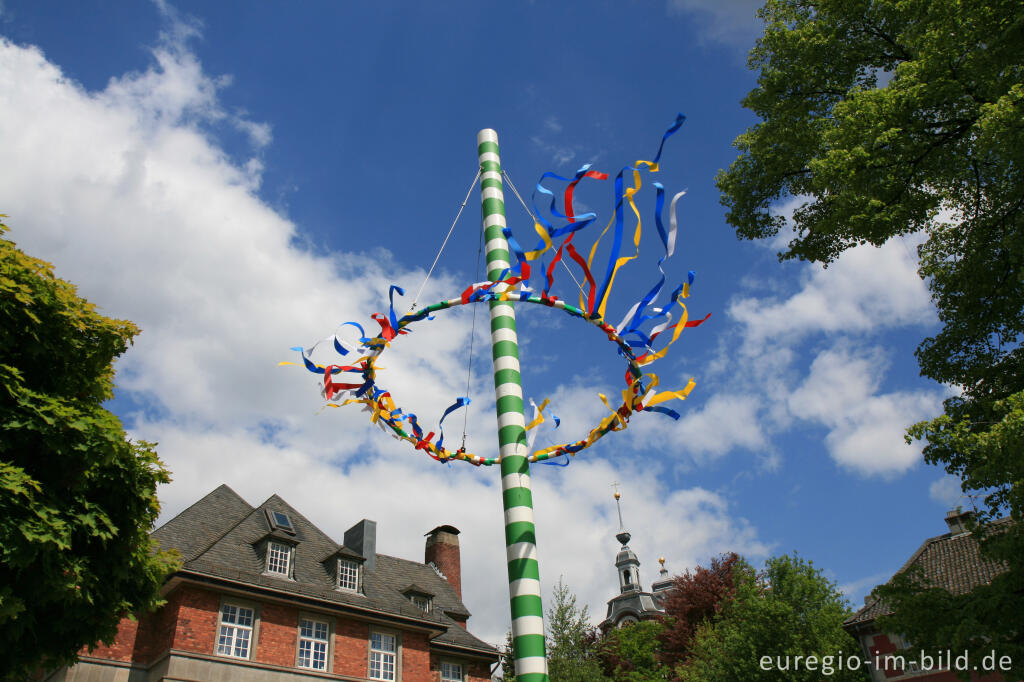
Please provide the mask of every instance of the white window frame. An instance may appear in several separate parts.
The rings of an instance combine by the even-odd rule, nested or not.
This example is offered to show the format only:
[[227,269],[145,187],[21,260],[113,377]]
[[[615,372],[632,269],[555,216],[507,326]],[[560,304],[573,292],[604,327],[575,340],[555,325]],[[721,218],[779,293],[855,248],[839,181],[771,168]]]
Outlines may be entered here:
[[[300,668],[326,672],[330,671],[331,655],[331,646],[332,632],[331,623],[326,619],[304,614],[300,614],[298,630],[298,644],[296,660],[296,666]],[[323,664],[319,668],[316,664],[315,654],[318,644],[322,644]],[[303,661],[303,643],[308,643],[308,661]],[[322,626],[323,637],[318,637],[317,626]],[[304,628],[305,624],[309,624],[309,635],[304,634]]]
[[[466,672],[464,664],[460,662],[446,660],[442,660],[440,666],[440,682],[464,682]],[[454,674],[457,668],[457,676]]]
[[411,593],[409,597],[412,603],[418,608],[427,613],[430,612],[432,605],[432,601],[430,597],[416,593]]
[[[290,545],[286,543],[273,541],[268,541],[267,546],[266,574],[286,578],[290,578],[293,563],[292,559],[294,548]],[[278,568],[283,568],[283,571],[274,569],[276,563]]]
[[350,592],[357,592],[359,588],[360,570],[360,563],[351,560],[338,558],[337,567],[337,589]]
[[[217,655],[246,660],[250,659],[255,646],[257,619],[256,609],[252,606],[233,602],[223,602],[219,610],[217,637],[215,644],[215,651]],[[237,653],[239,642],[244,642],[245,647],[244,654]]]
[[[400,662],[400,641],[397,633],[380,630],[371,630],[369,638],[368,678],[374,680],[383,680],[387,682],[394,682],[399,680]],[[392,646],[391,650],[387,649],[386,644],[389,639]]]

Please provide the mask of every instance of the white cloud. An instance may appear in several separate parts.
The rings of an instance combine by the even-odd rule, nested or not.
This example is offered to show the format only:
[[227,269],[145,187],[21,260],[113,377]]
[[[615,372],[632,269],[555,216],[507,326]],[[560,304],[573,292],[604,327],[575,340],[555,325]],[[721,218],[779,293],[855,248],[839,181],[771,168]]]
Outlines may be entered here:
[[669,448],[678,456],[686,455],[698,461],[719,457],[737,448],[755,451],[766,449],[767,441],[758,416],[761,405],[756,396],[739,394],[717,393],[712,395],[699,410],[690,410],[675,404],[674,409],[683,413],[679,422],[658,421],[658,432],[670,437],[671,441]]
[[880,329],[933,323],[936,318],[926,285],[916,272],[918,262],[905,238],[895,237],[878,248],[866,244],[849,250],[827,269],[817,265],[806,265],[800,291],[785,299],[747,297],[735,300],[729,305],[728,314],[744,326],[743,351],[750,355],[760,354],[769,342],[775,340],[793,343],[812,333],[866,333]]
[[[299,246],[304,239],[295,225],[256,196],[262,165],[254,153],[270,142],[269,127],[225,110],[217,96],[230,79],[208,76],[184,42],[196,29],[173,19],[149,69],[112,79],[105,90],[90,93],[68,79],[36,49],[0,42],[0,136],[5,158],[0,167],[0,202],[12,228],[11,236],[27,252],[48,260],[106,314],[134,320],[144,331],[118,365],[118,386],[152,409],[127,420],[133,437],[156,441],[176,480],[160,490],[166,519],[224,481],[255,505],[276,491],[335,538],[365,515],[380,521],[380,550],[415,559],[422,553],[423,533],[441,522],[462,528],[464,584],[474,632],[500,642],[509,619],[497,471],[466,466],[443,467],[376,431],[355,407],[319,412],[318,379],[301,368],[276,366],[281,359],[297,360],[288,347],[320,339],[345,319],[365,321],[380,307],[392,280],[418,284],[425,273],[397,266],[387,252],[318,254]],[[708,556],[733,549],[758,557],[766,552],[751,525],[732,516],[724,497],[699,488],[669,491],[653,472],[636,469],[629,460],[580,459],[564,470],[539,466],[535,481],[541,569],[548,586],[562,573],[599,619],[614,590],[615,526],[609,484],[620,480],[647,581],[653,580],[656,554],[665,554],[674,572]],[[426,418],[464,391],[464,368],[456,365],[469,328],[454,310],[397,341],[382,359],[381,381],[402,405]],[[233,162],[210,132],[209,123],[226,122],[250,133],[254,159]],[[493,433],[493,416],[484,398],[472,406],[471,432]],[[465,285],[435,274],[425,301],[458,292]],[[487,395],[491,376],[483,371],[473,395]],[[603,410],[592,392],[587,404]]]
[[817,355],[806,379],[789,395],[788,406],[794,416],[824,424],[829,430],[825,442],[830,454],[838,464],[861,474],[891,476],[903,473],[920,460],[920,446],[905,444],[903,434],[908,425],[940,410],[941,394],[937,391],[896,392],[876,394],[886,367],[882,351],[876,348],[867,352],[856,352],[843,347],[837,347]]
[[950,509],[960,504],[964,501],[965,497],[961,487],[961,480],[955,476],[949,475],[945,475],[932,483],[929,487],[929,495],[931,499]]
[[728,0],[724,2],[712,0],[669,0],[668,7],[670,13],[697,17],[705,24],[699,33],[704,40],[712,40],[747,49],[753,48],[754,40],[763,32],[763,23],[756,15],[757,10],[764,4],[762,0]]
[[878,573],[842,584],[837,586],[838,591],[842,593],[851,603],[855,612],[865,604],[864,599],[876,586],[883,584],[891,578],[895,570],[893,571]]

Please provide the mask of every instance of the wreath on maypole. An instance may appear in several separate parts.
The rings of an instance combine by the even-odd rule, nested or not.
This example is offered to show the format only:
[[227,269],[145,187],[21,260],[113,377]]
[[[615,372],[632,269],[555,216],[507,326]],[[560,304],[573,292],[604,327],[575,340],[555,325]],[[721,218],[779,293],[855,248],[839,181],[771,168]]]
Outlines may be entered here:
[[[380,356],[402,336],[410,334],[414,324],[433,319],[434,313],[464,305],[488,302],[508,302],[544,305],[595,326],[614,345],[626,364],[620,405],[613,407],[605,394],[597,394],[609,412],[581,439],[532,450],[527,458],[530,463],[574,455],[591,446],[608,433],[625,429],[635,412],[656,412],[677,420],[680,414],[662,403],[686,398],[696,385],[693,378],[682,388],[658,391],[661,381],[650,369],[679,338],[684,329],[699,326],[711,316],[691,320],[684,302],[689,296],[696,272],[689,271],[686,280],[671,290],[661,307],[657,302],[666,288],[665,262],[673,256],[678,232],[676,205],[686,191],[677,192],[668,203],[667,228],[663,219],[667,193],[659,182],[650,183],[656,192],[653,221],[664,252],[656,264],[661,274],[654,286],[636,301],[616,325],[609,324],[606,305],[619,270],[639,256],[643,222],[634,198],[642,189],[642,172],[657,173],[666,141],[681,127],[686,118],[681,113],[665,132],[653,160],[640,160],[619,170],[614,179],[614,213],[592,244],[585,259],[572,240],[596,223],[596,213],[574,214],[573,199],[576,186],[585,179],[604,181],[610,176],[585,165],[569,178],[545,171],[531,196],[532,210],[522,202],[533,220],[533,229],[540,239],[532,249],[524,249],[508,226],[501,230],[516,260],[492,280],[471,284],[459,295],[398,316],[395,310],[395,295],[404,296],[405,290],[395,285],[390,286],[388,314],[374,313],[370,316],[380,328],[379,334],[369,337],[361,323],[344,321],[338,327],[350,326],[359,331],[358,342],[345,341],[336,333],[308,348],[294,347],[308,371],[322,376],[321,391],[328,407],[363,405],[371,420],[439,462],[465,461],[478,466],[500,463],[501,457],[486,457],[445,446],[443,424],[448,416],[471,403],[468,396],[459,397],[441,413],[437,431],[424,432],[417,415],[402,410],[392,393],[381,384]],[[572,304],[551,293],[559,262],[573,273],[565,258],[575,265],[585,286],[576,277],[578,302]],[[600,286],[594,275],[593,265],[598,246],[611,230],[611,250]],[[329,342],[342,359],[338,364],[319,365],[310,358],[317,345]],[[627,207],[635,218],[632,254],[622,255],[626,231]],[[527,432],[545,422],[548,399],[536,405]],[[561,211],[556,193],[545,184],[549,181],[563,183]],[[538,194],[548,198],[547,215],[537,207]],[[530,284],[535,269],[542,273],[539,290]],[[550,263],[544,264],[542,257],[553,252]],[[630,173],[633,186],[625,185]]]

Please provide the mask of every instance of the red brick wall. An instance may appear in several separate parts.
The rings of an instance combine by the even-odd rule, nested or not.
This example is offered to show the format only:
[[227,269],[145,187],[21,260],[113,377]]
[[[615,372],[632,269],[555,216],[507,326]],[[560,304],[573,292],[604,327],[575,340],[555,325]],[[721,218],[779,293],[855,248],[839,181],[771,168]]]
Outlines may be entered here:
[[[205,654],[214,652],[222,596],[216,592],[184,585],[168,595],[167,604],[154,614],[146,614],[136,621],[126,618],[121,621],[116,641],[112,646],[97,646],[90,655],[84,648],[81,654],[120,661],[151,664],[171,648]],[[294,607],[268,603],[259,603],[259,629],[254,645],[253,661],[287,667],[295,666],[297,646],[299,610]],[[370,625],[342,618],[336,618],[333,645],[333,674],[362,678],[367,675]],[[404,682],[436,682],[440,677],[440,658],[430,654],[428,638],[424,633],[401,632],[401,654],[402,678]],[[467,682],[484,682],[489,680],[489,667],[483,663],[469,663],[466,668]]]
[[289,667],[295,666],[297,651],[298,610],[292,607],[263,603],[260,609],[260,622],[254,661]]
[[433,679],[431,672],[431,663],[428,643],[425,635],[421,633],[404,632],[402,636],[402,678],[404,682],[428,682]]
[[336,623],[334,646],[333,672],[337,674],[359,677],[366,677],[368,665],[369,629],[368,624],[339,619]]
[[210,654],[214,651],[221,598],[217,593],[192,587],[181,587],[178,610],[172,644],[173,648],[188,651]]
[[98,644],[90,652],[88,647],[84,647],[79,651],[79,655],[86,655],[95,657],[120,661],[131,661],[139,625],[138,621],[126,617],[121,619],[114,643],[110,645]]
[[147,614],[140,619],[140,626],[133,654],[133,661],[147,664],[152,662],[169,649],[172,645],[177,616],[182,594],[181,590],[176,590],[166,597],[167,603],[155,613]]
[[491,678],[490,672],[491,668],[489,664],[481,662],[469,663],[467,674],[467,682],[488,682]]

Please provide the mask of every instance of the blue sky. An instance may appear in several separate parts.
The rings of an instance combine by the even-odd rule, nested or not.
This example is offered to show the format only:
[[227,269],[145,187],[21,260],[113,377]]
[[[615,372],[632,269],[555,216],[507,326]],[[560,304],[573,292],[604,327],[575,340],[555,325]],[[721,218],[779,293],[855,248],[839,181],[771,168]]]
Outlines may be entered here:
[[[671,195],[684,188],[676,253],[665,267],[673,283],[695,270],[690,317],[713,316],[703,327],[687,330],[656,370],[666,387],[698,381],[677,422],[644,413],[563,468],[534,467],[539,554],[546,594],[561,574],[599,621],[616,589],[613,482],[620,482],[624,516],[646,583],[655,579],[659,554],[674,574],[733,549],[757,564],[769,555],[797,551],[823,569],[855,601],[896,570],[924,538],[943,533],[942,514],[960,500],[956,482],[921,462],[919,448],[903,443],[902,428],[939,411],[945,388],[919,378],[912,350],[937,324],[926,290],[914,271],[914,237],[850,251],[829,268],[775,259],[780,243],[739,242],[725,220],[712,179],[736,157],[731,141],[756,119],[738,103],[756,81],[744,58],[757,33],[753,2],[549,3],[71,3],[54,6],[7,0],[0,11],[0,203],[14,239],[25,251],[48,260],[107,314],[136,321],[144,331],[118,365],[118,398],[111,404],[133,436],[155,441],[175,480],[160,490],[165,520],[223,481],[255,505],[276,491],[337,539],[361,517],[379,521],[379,551],[418,559],[424,532],[446,522],[462,529],[464,589],[476,633],[502,642],[509,618],[497,469],[439,465],[380,432],[355,407],[323,412],[313,375],[278,365],[348,320],[370,323],[370,313],[386,310],[389,284],[417,291],[475,174],[477,130],[491,126],[499,132],[504,167],[524,195],[548,169],[568,176],[584,163],[609,173],[652,155],[678,111],[688,120],[666,146],[657,179]],[[422,325],[385,355],[389,389],[429,424],[465,388],[471,339],[475,356],[466,431],[470,449],[488,457],[496,451],[486,314],[461,308]],[[552,399],[561,441],[580,438],[604,413],[596,394],[617,392],[623,365],[600,332],[551,310],[520,307],[520,335],[526,395]],[[475,192],[418,304],[453,297],[475,280],[479,194]],[[649,183],[639,197],[645,231],[640,258],[618,278],[607,316],[614,322],[656,281],[658,250]],[[611,181],[581,183],[576,204],[607,220],[613,201]],[[529,242],[530,219],[506,187],[508,224]],[[462,419],[453,417],[448,438],[459,439]],[[786,199],[776,209],[785,215],[798,200]]]

